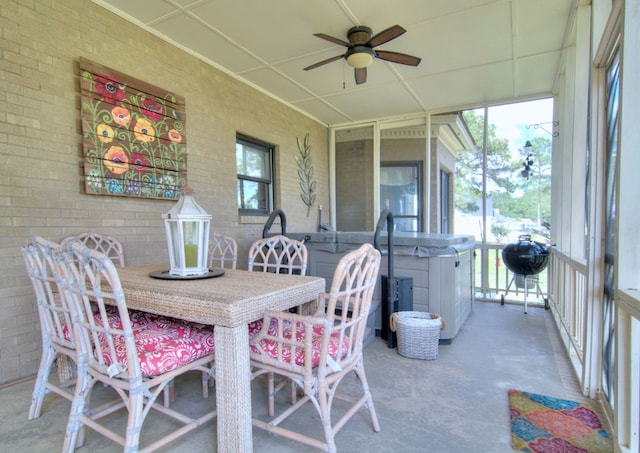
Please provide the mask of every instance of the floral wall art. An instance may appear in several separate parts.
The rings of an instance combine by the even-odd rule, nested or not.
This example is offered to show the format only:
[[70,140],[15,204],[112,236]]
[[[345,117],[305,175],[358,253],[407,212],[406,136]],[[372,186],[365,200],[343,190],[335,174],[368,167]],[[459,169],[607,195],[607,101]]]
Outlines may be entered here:
[[181,187],[187,183],[186,118],[184,98],[88,60],[80,58],[81,88],[81,113],[83,140],[85,189],[88,194],[166,199],[178,199]]

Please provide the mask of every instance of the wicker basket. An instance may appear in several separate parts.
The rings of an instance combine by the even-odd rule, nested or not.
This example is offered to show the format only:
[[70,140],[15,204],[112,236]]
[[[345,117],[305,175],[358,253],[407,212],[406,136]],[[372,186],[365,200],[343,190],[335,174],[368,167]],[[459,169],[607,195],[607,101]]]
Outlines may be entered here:
[[401,312],[392,313],[390,319],[390,329],[397,333],[397,345],[399,354],[406,357],[411,358],[427,360],[437,359],[440,334],[440,331],[445,328],[445,322],[439,315],[426,312],[408,311],[399,311]]

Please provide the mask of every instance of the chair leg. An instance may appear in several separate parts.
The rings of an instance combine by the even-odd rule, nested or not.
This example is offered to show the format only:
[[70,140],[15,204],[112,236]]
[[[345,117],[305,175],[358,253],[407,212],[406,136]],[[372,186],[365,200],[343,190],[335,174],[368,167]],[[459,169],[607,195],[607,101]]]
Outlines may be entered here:
[[381,430],[375,409],[373,400],[368,383],[365,372],[364,368],[364,364],[361,362],[355,367],[354,371],[357,377],[360,381],[363,389],[364,394],[366,397],[366,402],[364,406],[369,409],[370,414],[373,428],[375,432],[379,432]]
[[318,409],[325,435],[327,453],[337,453],[334,437],[335,433],[334,434],[331,418],[331,407],[330,396],[327,390],[326,383],[324,385],[320,385],[317,396]]
[[208,372],[203,371],[202,374],[202,395],[203,399],[207,399],[209,395],[209,387],[213,380],[213,379]]
[[275,396],[274,375],[275,374],[271,372],[267,374],[268,389],[267,394],[268,392],[268,413],[270,417],[273,417],[275,413],[275,402],[274,404]]
[[164,407],[169,408],[172,402],[173,404],[175,397],[175,392],[174,381],[172,380],[164,387],[163,392],[163,403]]
[[171,382],[167,384],[167,385],[163,390],[163,405],[165,408],[169,408],[171,403],[170,387],[172,383]]
[[49,346],[43,345],[42,355],[34,388],[32,395],[32,400],[29,411],[28,420],[32,420],[40,416],[43,402],[45,397],[49,392],[46,386],[48,382],[51,369],[56,355],[53,349]]
[[[144,416],[144,393],[142,387],[145,384],[141,384],[138,389],[131,388],[129,392],[129,398],[128,417],[126,431],[124,450],[126,452],[137,452],[139,448],[140,434],[142,427]],[[173,381],[169,385],[173,386]]]
[[291,404],[293,405],[296,403],[297,399],[297,387],[294,381],[292,380],[290,380],[291,390]]
[[214,362],[210,362],[212,363],[208,364],[210,371],[208,374],[208,385],[210,388],[214,387],[215,383],[215,367],[214,369],[215,364]]
[[84,413],[91,390],[90,377],[86,371],[85,366],[78,364],[75,390],[65,434],[62,453],[72,453],[84,438],[84,425],[80,418]]

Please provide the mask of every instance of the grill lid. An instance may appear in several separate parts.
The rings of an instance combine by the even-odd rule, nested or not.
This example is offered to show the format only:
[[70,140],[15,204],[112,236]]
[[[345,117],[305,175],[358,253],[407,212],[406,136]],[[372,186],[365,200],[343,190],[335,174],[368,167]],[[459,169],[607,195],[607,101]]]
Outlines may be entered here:
[[502,251],[502,257],[503,261],[509,270],[515,274],[528,275],[534,275],[543,271],[547,267],[549,254],[547,247],[538,242],[532,241],[530,235],[520,235],[517,242],[510,243],[505,246]]

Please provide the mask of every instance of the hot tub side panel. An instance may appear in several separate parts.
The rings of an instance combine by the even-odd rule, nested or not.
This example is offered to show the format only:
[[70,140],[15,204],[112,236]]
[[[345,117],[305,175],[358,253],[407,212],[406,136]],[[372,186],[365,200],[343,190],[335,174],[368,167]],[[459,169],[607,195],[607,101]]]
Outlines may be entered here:
[[[441,342],[446,343],[451,341],[457,334],[471,312],[473,300],[473,258],[474,242],[458,245],[458,238],[435,238],[429,234],[429,240],[438,247],[429,248],[422,238],[402,238],[401,245],[395,247],[393,276],[398,278],[403,277],[413,278],[413,310],[439,314],[446,322],[446,327],[441,333]],[[344,233],[324,232],[322,233],[294,233],[296,239],[301,240],[308,236],[306,244],[309,252],[308,274],[321,276],[326,279],[327,290],[330,288],[334,270],[339,261],[346,253],[357,248],[364,242],[370,242],[373,238],[373,233]],[[379,334],[382,328],[381,291],[381,277],[379,277],[372,303],[368,326],[368,337],[369,342],[374,333]],[[388,277],[388,258],[383,256],[379,275]],[[445,246],[451,240],[456,241],[456,247]],[[412,239],[416,246],[411,245]]]

